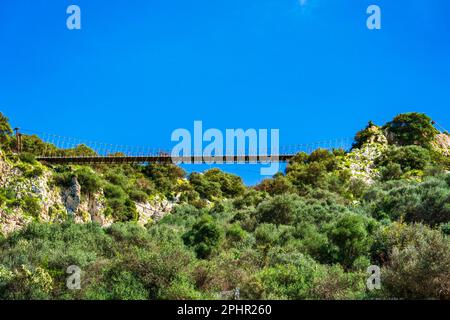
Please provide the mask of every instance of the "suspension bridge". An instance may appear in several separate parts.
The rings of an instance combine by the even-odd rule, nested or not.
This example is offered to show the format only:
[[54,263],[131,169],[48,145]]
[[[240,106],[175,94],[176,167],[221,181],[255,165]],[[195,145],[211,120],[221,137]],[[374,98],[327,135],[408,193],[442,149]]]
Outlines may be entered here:
[[18,153],[23,151],[24,139],[35,136],[45,143],[38,148],[40,153],[36,158],[38,161],[49,164],[134,164],[157,163],[211,164],[234,163],[256,163],[287,162],[297,154],[301,152],[310,153],[319,148],[328,150],[339,149],[347,150],[351,148],[353,138],[342,138],[311,143],[280,146],[277,153],[271,153],[271,150],[258,150],[257,154],[228,155],[230,154],[205,156],[201,150],[197,150],[191,155],[183,155],[172,157],[170,149],[164,148],[154,148],[138,146],[118,145],[101,142],[91,141],[52,134],[42,133],[26,130],[20,130],[16,128],[16,144]]

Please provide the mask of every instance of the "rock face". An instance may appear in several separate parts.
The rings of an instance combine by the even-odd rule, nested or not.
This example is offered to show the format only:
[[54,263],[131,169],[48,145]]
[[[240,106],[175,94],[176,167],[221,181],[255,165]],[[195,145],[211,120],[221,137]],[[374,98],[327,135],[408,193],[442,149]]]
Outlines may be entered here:
[[446,156],[450,156],[450,137],[449,135],[444,133],[441,133],[437,135],[435,141],[434,146],[437,150],[441,152]]
[[388,148],[388,141],[380,128],[376,126],[373,126],[366,129],[370,134],[368,140],[358,149],[354,149],[345,156],[341,167],[348,169],[354,179],[359,179],[363,181],[367,184],[371,184],[379,177],[379,173],[375,168],[375,160]]
[[173,202],[170,202],[165,199],[161,199],[157,197],[151,202],[140,203],[136,203],[136,209],[139,214],[139,218],[138,223],[142,225],[145,225],[152,221],[157,221],[166,215],[170,213],[173,207]]
[[77,213],[81,202],[81,187],[79,183],[78,182],[76,177],[72,177],[71,185],[66,189],[61,192],[62,201],[69,215],[73,215]]
[[369,134],[370,135],[366,143],[367,144],[369,145],[377,143],[377,144],[386,145],[388,144],[388,140],[380,127],[373,125],[368,128],[367,131]]
[[50,183],[52,179],[52,172],[39,164],[36,165],[42,167],[43,172],[35,176],[24,176],[24,173],[13,163],[5,159],[4,155],[0,152],[0,188],[12,190],[18,200],[22,200],[26,198],[38,200],[39,211],[37,216],[31,216],[19,206],[13,208],[0,204],[0,233],[7,234],[21,228],[31,221],[36,218],[42,221],[61,221],[67,218],[68,215],[72,216],[76,222],[87,222],[94,221],[104,226],[108,226],[113,222],[112,218],[106,217],[103,214],[105,207],[105,200],[102,192],[87,196],[81,195],[81,187],[75,176],[67,188],[61,188]]

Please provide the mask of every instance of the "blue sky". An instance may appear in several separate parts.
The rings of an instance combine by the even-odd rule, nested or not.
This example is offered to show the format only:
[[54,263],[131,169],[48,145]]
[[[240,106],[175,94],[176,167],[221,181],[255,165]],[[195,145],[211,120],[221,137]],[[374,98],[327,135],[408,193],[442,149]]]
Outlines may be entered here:
[[[304,143],[333,138],[350,137],[370,120],[381,124],[402,112],[414,111],[425,112],[444,126],[450,127],[450,2],[446,0],[370,0],[226,0],[169,0],[92,1],[84,0],[2,0],[0,4],[0,110],[11,118],[12,123],[31,130],[118,144],[163,147],[174,146],[169,137],[175,128],[193,128],[193,120],[202,120],[205,128],[280,128],[280,145]],[[66,28],[66,7],[71,4],[78,4],[82,11],[82,30],[71,31]],[[380,5],[382,12],[382,30],[371,31],[366,28],[366,8],[371,4]],[[252,184],[261,179],[258,166],[231,166],[229,170],[243,175],[247,183]]]

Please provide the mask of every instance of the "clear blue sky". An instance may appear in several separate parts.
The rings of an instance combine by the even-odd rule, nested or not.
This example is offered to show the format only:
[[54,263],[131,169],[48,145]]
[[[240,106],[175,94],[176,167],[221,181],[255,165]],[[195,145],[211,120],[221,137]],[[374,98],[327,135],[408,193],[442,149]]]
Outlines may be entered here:
[[[450,1],[446,0],[244,0],[169,0],[97,1],[87,0],[1,0],[0,5],[0,110],[10,117],[13,124],[27,129],[119,144],[171,147],[170,136],[175,128],[192,128],[194,120],[202,120],[205,128],[279,128],[281,145],[311,142],[330,138],[351,136],[371,119],[381,124],[401,112],[414,111],[425,112],[444,126],[450,127]],[[80,5],[82,12],[82,31],[69,31],[66,27],[66,7],[71,4]],[[372,32],[366,28],[366,8],[372,3],[382,8],[382,30]],[[258,167],[240,166],[229,169],[244,176],[247,183],[254,183],[260,179]]]

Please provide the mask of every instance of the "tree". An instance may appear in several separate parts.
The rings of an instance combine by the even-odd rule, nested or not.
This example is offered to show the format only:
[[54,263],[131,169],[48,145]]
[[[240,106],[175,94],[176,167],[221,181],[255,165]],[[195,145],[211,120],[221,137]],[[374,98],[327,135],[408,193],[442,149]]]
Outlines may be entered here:
[[0,112],[0,145],[2,145],[2,146],[8,141],[10,137],[8,137],[12,134],[12,130],[9,123],[9,119]]
[[217,247],[222,237],[222,232],[214,221],[210,215],[203,215],[198,222],[193,225],[192,229],[183,235],[183,239],[185,244],[194,248],[198,258],[204,259],[209,257],[214,249]]
[[143,174],[153,182],[158,190],[164,193],[169,196],[175,191],[177,190],[178,180],[185,178],[186,173],[183,169],[173,164],[150,164],[142,167]]
[[438,130],[433,126],[431,118],[424,114],[415,112],[397,115],[394,119],[383,126],[383,127],[387,132],[388,139],[392,142],[399,145],[419,145],[428,148],[438,132]]
[[397,224],[388,230],[385,242],[388,254],[388,260],[382,271],[383,278],[382,287],[385,294],[389,297],[400,297],[408,299],[428,299],[433,298],[450,299],[450,242],[448,238],[443,235],[437,230],[433,230],[421,224],[409,225],[405,225]]
[[431,163],[431,158],[429,150],[424,148],[420,146],[412,145],[401,147],[393,147],[388,149],[381,157],[376,160],[376,165],[379,167],[385,167],[392,166],[392,164],[398,164],[400,167],[402,172],[405,173],[412,170],[423,170]]
[[346,269],[350,268],[358,257],[367,255],[370,248],[371,240],[368,232],[366,219],[362,216],[355,214],[346,214],[330,225],[327,234],[333,246],[331,249],[331,253],[333,260],[337,261]]
[[22,135],[22,151],[25,152],[32,154],[36,156],[48,154],[54,154],[59,151],[58,150],[55,146],[49,143],[47,143],[43,141],[36,135]]
[[264,191],[270,194],[271,195],[278,195],[293,192],[295,190],[292,185],[288,178],[281,173],[277,173],[274,177],[269,179],[265,179],[259,184],[255,187],[255,189],[260,191]]
[[272,198],[261,203],[257,208],[256,215],[258,222],[262,223],[285,224],[291,224],[294,220],[297,209],[301,202],[300,198],[296,195],[289,195],[282,195],[276,196]]

